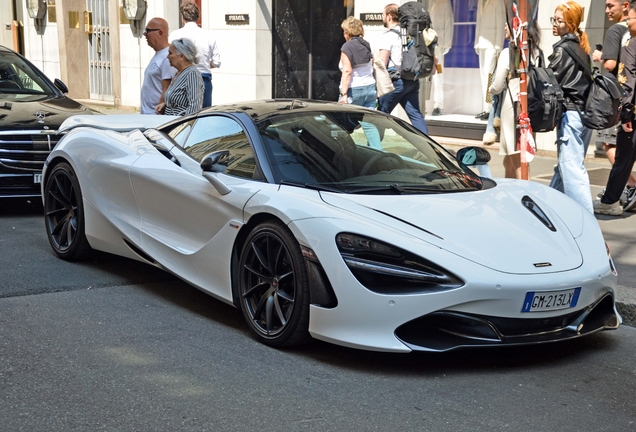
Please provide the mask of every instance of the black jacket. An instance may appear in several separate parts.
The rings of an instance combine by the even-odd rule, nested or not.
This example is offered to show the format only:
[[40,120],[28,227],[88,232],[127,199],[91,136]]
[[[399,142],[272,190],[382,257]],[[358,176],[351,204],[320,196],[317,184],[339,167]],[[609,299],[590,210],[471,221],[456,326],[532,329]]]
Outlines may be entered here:
[[585,107],[585,102],[590,88],[591,80],[591,67],[584,71],[576,60],[569,55],[563,48],[563,45],[567,44],[568,49],[580,57],[584,64],[590,64],[590,58],[580,46],[578,36],[571,34],[567,34],[561,38],[558,42],[553,45],[553,52],[549,57],[550,62],[549,66],[554,72],[557,80],[560,84],[566,100],[565,104],[566,110],[575,110],[584,111]]

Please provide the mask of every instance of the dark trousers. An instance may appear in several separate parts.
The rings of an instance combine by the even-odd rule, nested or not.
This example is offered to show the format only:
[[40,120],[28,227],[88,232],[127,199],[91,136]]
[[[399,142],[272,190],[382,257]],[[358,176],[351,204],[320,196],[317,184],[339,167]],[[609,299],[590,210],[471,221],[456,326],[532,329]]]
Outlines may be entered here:
[[202,107],[204,108],[209,107],[211,106],[212,98],[212,89],[211,74],[205,73],[201,73],[202,76],[204,84],[204,92],[203,103]]
[[[600,201],[606,204],[613,204],[619,200],[628,180],[636,158],[636,133],[633,132],[627,133],[620,126],[616,138],[616,148],[615,161],[611,169],[606,189]],[[631,124],[635,125],[636,121]]]
[[398,79],[393,82],[395,89],[393,92],[379,98],[379,110],[386,113],[390,114],[399,103],[403,107],[413,126],[422,132],[428,135],[428,128],[424,118],[420,110],[419,99],[419,91],[420,85],[419,80],[406,80]]

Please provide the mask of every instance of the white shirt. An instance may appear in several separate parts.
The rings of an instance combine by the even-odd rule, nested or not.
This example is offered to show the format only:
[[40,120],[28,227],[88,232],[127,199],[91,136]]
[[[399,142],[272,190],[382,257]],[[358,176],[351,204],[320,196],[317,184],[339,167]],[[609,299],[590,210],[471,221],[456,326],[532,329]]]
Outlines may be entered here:
[[396,29],[399,33],[400,29],[399,24],[388,30],[379,37],[377,45],[377,50],[386,50],[390,52],[387,68],[399,68],[402,60],[402,46],[401,37],[392,29]]
[[169,42],[179,39],[184,38],[190,39],[195,44],[199,58],[199,62],[196,66],[201,73],[210,73],[211,66],[217,68],[221,66],[221,61],[220,54],[217,47],[216,41],[211,33],[197,26],[196,22],[188,22],[181,28],[172,32],[169,36]]
[[144,79],[141,91],[141,106],[140,110],[141,114],[155,114],[155,108],[159,103],[162,92],[162,80],[170,80],[176,72],[175,68],[171,67],[167,58],[168,52],[168,46],[164,49],[157,51],[146,68],[144,74]]

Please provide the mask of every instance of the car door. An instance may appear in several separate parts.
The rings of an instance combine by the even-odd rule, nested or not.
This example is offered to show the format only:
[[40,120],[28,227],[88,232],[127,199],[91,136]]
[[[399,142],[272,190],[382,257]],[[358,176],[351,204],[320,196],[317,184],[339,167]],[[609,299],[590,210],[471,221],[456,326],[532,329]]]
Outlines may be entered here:
[[[176,126],[169,134],[173,139],[174,146],[170,151],[172,159],[157,151],[144,154],[136,161],[131,172],[131,179],[141,214],[142,247],[145,252],[171,271],[197,286],[225,299],[230,299],[229,268],[232,246],[243,220],[243,209],[249,198],[261,189],[263,183],[252,178],[256,176],[256,166],[251,145],[242,125],[233,118],[221,115],[210,115]],[[203,176],[199,163],[204,156],[219,150],[230,150],[231,161],[225,174],[218,174],[232,191],[223,195]]]

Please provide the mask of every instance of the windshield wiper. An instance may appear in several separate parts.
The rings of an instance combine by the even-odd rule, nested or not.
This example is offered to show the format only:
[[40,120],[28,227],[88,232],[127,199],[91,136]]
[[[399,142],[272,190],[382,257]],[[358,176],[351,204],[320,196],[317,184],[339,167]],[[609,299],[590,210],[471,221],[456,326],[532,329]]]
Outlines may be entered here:
[[346,192],[353,194],[359,194],[379,192],[389,193],[392,192],[398,194],[411,194],[415,193],[430,194],[434,194],[455,193],[480,190],[477,188],[466,187],[461,189],[447,189],[437,186],[400,185],[395,184],[379,187],[374,187],[355,189],[347,189]]
[[286,185],[300,187],[320,191],[338,193],[347,193],[347,191],[339,190],[341,189],[330,188],[314,184],[306,183],[299,183],[286,180],[282,180],[279,184],[282,185]]

